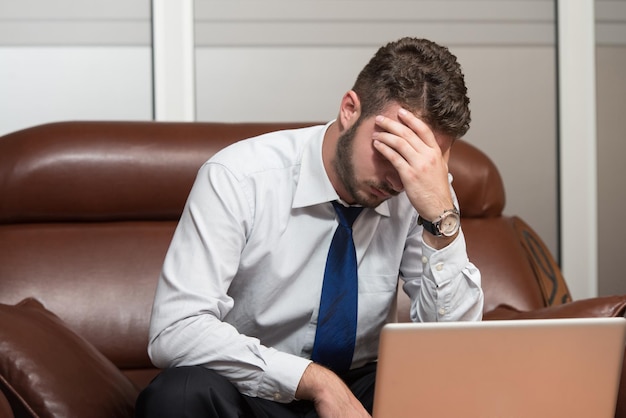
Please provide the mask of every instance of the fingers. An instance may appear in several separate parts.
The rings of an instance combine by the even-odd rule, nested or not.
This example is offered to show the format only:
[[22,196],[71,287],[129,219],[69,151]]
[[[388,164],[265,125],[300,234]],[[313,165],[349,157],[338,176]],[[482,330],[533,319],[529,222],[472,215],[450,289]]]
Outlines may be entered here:
[[[376,134],[375,136],[373,144],[376,149],[395,169],[400,175],[402,181],[402,173],[407,172],[405,171],[411,168],[406,156],[408,151],[404,151],[404,156],[398,149],[398,145],[389,145],[389,140],[383,142],[383,138]],[[403,147],[410,147],[408,143],[404,142]]]
[[379,133],[387,133],[405,139],[415,149],[419,151],[424,144],[430,148],[439,148],[434,133],[427,124],[412,113],[400,107],[398,113],[398,122],[392,119],[381,115],[377,116],[375,120],[376,125],[380,129]]
[[398,112],[398,120],[380,115],[375,118],[376,129],[373,134],[374,146],[402,175],[402,171],[411,166],[417,168],[425,163],[430,164],[437,160],[441,159],[441,151],[434,134],[428,125],[410,112],[401,108]]
[[375,118],[375,131],[372,136],[374,147],[383,157],[387,159],[397,172],[408,198],[419,213],[424,215],[428,219],[438,216],[445,208],[450,207],[451,198],[448,179],[448,163],[451,140],[444,135],[439,135],[443,145],[439,144],[435,134],[427,124],[406,110],[399,109],[397,120],[391,117],[379,116]]
[[408,126],[411,130],[417,134],[418,138],[422,140],[425,144],[432,148],[437,148],[438,144],[434,134],[430,127],[423,121],[412,113],[400,107],[398,114],[401,121]]
[[317,412],[320,417],[366,417],[371,418],[363,406],[346,385],[338,376],[329,370],[312,362],[307,368],[302,376],[295,395],[299,399],[305,399],[313,401]]

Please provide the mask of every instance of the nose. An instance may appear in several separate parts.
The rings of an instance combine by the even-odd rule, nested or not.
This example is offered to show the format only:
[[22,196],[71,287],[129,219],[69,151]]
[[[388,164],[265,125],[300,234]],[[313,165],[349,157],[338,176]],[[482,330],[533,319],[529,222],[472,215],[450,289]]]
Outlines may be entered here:
[[403,191],[404,187],[397,171],[393,170],[393,172],[389,173],[386,178],[386,180],[389,185],[395,192],[399,193]]

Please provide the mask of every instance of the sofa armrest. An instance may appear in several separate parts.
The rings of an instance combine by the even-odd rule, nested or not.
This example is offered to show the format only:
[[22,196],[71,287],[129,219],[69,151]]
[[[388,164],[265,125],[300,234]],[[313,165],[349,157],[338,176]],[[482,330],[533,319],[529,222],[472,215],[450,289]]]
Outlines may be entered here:
[[521,311],[506,305],[500,305],[494,309],[484,314],[483,319],[488,320],[536,319],[591,317],[610,317],[625,316],[626,312],[626,295],[624,296],[615,296],[599,297],[579,300],[562,304],[529,311]]
[[520,218],[516,216],[512,216],[511,221],[520,242],[526,253],[529,263],[535,274],[536,281],[542,292],[545,306],[553,306],[571,302],[572,298],[565,280],[557,263],[552,256],[546,245],[536,232],[525,222]]
[[134,406],[139,390],[122,373],[117,367],[84,338],[74,332],[57,316],[35,299],[26,299],[16,305],[0,305],[0,389],[18,417],[53,417],[128,418],[134,415]]

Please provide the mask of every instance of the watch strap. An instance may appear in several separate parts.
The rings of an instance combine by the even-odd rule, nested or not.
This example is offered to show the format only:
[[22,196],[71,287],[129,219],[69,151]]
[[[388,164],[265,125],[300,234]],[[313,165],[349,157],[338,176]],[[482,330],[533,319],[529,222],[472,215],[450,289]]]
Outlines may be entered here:
[[439,237],[444,236],[441,230],[440,226],[443,219],[450,214],[454,214],[458,216],[460,212],[454,207],[451,209],[445,210],[442,215],[433,221],[432,222],[425,219],[418,215],[418,225],[420,225],[428,232],[434,236]]
[[442,236],[442,235],[438,227],[433,223],[424,219],[420,215],[418,218],[418,225],[420,225],[428,232],[434,236]]

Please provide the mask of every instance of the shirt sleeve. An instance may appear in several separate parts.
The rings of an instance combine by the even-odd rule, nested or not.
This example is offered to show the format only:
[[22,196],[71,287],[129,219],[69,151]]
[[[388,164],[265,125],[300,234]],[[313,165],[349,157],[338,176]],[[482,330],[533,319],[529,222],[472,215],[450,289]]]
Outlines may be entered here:
[[252,226],[254,207],[240,181],[222,165],[208,162],[200,169],[166,256],[154,300],[150,329],[149,355],[156,366],[161,368],[191,365],[200,365],[211,369],[229,379],[242,394],[283,402],[293,401],[301,376],[311,361],[262,345],[258,339],[241,334],[225,319],[235,303],[228,293],[228,289],[237,272],[241,254]]
[[419,262],[422,266],[422,273],[421,277],[406,280],[403,287],[411,299],[411,320],[415,322],[462,321],[477,321],[482,319],[484,297],[481,287],[481,277],[480,272],[468,259],[465,249],[464,237],[461,230],[455,241],[443,249],[437,251],[422,242],[422,256]]
[[[403,288],[411,300],[410,318],[413,322],[462,321],[477,321],[482,319],[484,300],[484,296],[481,286],[481,275],[479,270],[468,258],[465,239],[462,228],[453,242],[440,250],[436,250],[425,243],[422,238],[423,228],[415,222],[407,240],[407,244],[402,262],[401,275],[405,281]],[[453,190],[453,197],[456,198]]]

